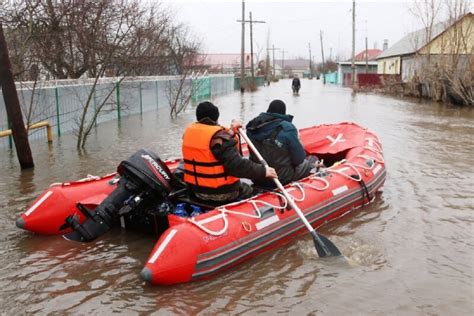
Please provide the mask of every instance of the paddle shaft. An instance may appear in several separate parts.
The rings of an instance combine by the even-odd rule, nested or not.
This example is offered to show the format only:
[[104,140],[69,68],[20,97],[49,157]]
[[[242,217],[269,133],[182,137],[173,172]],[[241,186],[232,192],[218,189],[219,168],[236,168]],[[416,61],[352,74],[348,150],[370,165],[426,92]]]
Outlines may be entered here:
[[[330,255],[331,253],[314,229],[308,221],[301,210],[296,204],[293,198],[289,194],[278,179],[274,178],[273,180],[278,188],[283,194],[291,206],[295,211],[311,234],[313,238],[316,248],[321,247],[325,254],[326,255]],[[250,140],[243,129],[239,127],[239,132],[244,139],[246,140],[247,144],[262,164],[267,167],[268,163],[264,159]]]

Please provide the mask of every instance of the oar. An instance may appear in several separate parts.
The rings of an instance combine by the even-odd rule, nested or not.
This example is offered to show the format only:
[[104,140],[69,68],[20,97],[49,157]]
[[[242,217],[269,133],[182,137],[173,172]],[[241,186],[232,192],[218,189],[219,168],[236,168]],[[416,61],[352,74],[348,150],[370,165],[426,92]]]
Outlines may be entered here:
[[[296,204],[293,199],[285,189],[279,180],[275,178],[273,180],[278,188],[283,194],[309,231],[313,239],[315,247],[317,252],[320,257],[335,256],[340,256],[341,254],[337,247],[328,239],[322,235],[319,235],[310,224],[300,209]],[[257,157],[260,162],[265,166],[269,166],[263,158],[248,137],[243,129],[239,127],[239,132],[246,141],[248,145]]]

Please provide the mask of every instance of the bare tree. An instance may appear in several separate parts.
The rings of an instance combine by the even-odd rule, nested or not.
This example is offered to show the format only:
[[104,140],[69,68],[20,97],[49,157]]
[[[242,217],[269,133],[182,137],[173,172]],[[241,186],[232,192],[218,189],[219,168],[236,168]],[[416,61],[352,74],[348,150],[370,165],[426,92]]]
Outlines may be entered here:
[[[96,1],[78,0],[55,1],[51,0],[26,0],[19,2],[0,2],[0,19],[9,24],[8,33],[14,45],[16,71],[26,77],[31,64],[38,64],[42,77],[58,79],[92,78],[92,84],[87,85],[89,89],[82,108],[82,112],[77,121],[77,148],[84,148],[87,139],[101,112],[114,109],[111,98],[116,88],[129,76],[171,74],[189,75],[189,66],[192,55],[200,48],[197,40],[193,40],[183,25],[175,25],[171,14],[158,3],[145,4],[139,0],[100,0]],[[99,84],[103,76],[111,76],[117,79],[105,88]],[[99,90],[105,91],[98,104],[94,103],[94,97]],[[32,112],[33,98],[29,102],[29,113]]]
[[194,95],[199,91],[206,80],[200,73],[195,74],[195,69],[203,63],[205,56],[198,54],[200,47],[200,42],[196,40],[191,40],[192,36],[187,28],[183,25],[179,25],[171,29],[169,45],[169,54],[171,71],[177,75],[177,80],[168,80],[166,92],[168,101],[170,108],[170,113],[171,117],[175,117],[186,108]]
[[[129,74],[137,74],[137,69],[143,69],[156,58],[156,55],[165,54],[169,42],[168,33],[165,29],[169,27],[169,17],[161,12],[154,5],[150,8],[140,6],[139,1],[124,1],[121,8],[104,8],[104,11],[108,11],[107,19],[102,19],[100,25],[104,29],[96,35],[100,38],[94,43],[95,58],[96,62],[93,73],[95,77],[86,101],[78,124],[77,135],[77,148],[84,148],[87,139],[99,115],[104,109],[115,90]],[[106,72],[118,78],[106,93],[98,105],[91,107],[92,102],[99,80]],[[105,1],[104,6],[109,4]],[[92,111],[92,115],[88,114]]]

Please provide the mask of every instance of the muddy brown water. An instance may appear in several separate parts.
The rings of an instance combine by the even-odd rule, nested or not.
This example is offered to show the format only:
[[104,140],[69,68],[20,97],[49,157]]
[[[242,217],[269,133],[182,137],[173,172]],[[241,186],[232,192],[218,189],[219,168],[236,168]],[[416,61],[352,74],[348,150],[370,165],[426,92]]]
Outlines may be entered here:
[[155,242],[154,238],[136,233],[114,230],[96,242],[84,245],[66,241],[58,236],[38,236],[16,229],[14,222],[23,208],[51,183],[79,179],[89,174],[100,175],[111,172],[122,159],[141,147],[152,149],[162,158],[179,157],[181,136],[185,126],[194,120],[194,106],[175,120],[170,119],[166,109],[125,118],[120,122],[110,122],[99,125],[90,138],[85,153],[77,154],[72,135],[61,136],[51,147],[42,142],[32,144],[36,166],[35,170],[20,172],[14,153],[5,149],[0,152],[0,314],[144,314],[246,314],[269,313],[328,315],[472,315],[474,311],[474,232],[473,228],[474,172],[474,110],[369,94],[352,95],[350,90],[329,85],[325,86],[318,80],[303,80],[299,97],[291,95],[289,80],[284,80],[251,94],[233,93],[215,100],[221,111],[221,123],[228,124],[233,117],[247,121],[265,109],[272,99],[281,98],[287,103],[288,112],[295,115],[295,123],[300,127],[344,121],[354,121],[376,132],[382,140],[388,175],[385,185],[373,203],[318,229],[338,246],[349,263],[318,259],[310,237],[306,234],[283,247],[254,259],[212,279],[169,287],[151,287],[140,280],[139,273]]

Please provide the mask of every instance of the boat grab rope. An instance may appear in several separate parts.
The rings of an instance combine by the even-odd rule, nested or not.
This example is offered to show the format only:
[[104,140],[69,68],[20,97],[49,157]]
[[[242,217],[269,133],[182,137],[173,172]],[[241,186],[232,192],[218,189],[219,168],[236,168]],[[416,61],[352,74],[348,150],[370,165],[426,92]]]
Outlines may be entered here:
[[305,196],[305,191],[301,184],[298,182],[294,182],[290,184],[290,187],[296,188],[300,190],[301,196],[300,198],[296,198],[291,192],[295,190],[287,190],[288,195],[295,201],[297,202],[301,202],[305,200],[306,194]]
[[80,179],[74,182],[86,182],[96,180],[100,180],[101,178],[101,177],[89,174],[84,178]]
[[304,182],[294,182],[299,184],[302,186],[307,187],[313,189],[317,191],[323,191],[327,189],[330,186],[329,181],[324,178],[317,176],[311,176],[313,177],[309,177],[309,179],[323,182],[325,186],[320,188],[308,183]]
[[354,181],[359,182],[362,180],[362,176],[360,172],[355,165],[351,163],[344,159],[341,162],[337,167],[340,165],[344,165],[350,168],[356,172],[356,177],[352,177],[352,176],[346,174],[346,173],[340,170],[344,168],[336,169],[334,168],[336,167],[330,167],[326,169],[327,172],[334,173],[338,174],[346,178]]
[[379,163],[385,163],[381,152],[373,148],[367,147],[367,146],[363,148],[367,150],[368,150],[374,153],[378,157],[372,157],[364,155],[360,155],[358,156],[365,157],[369,157]]
[[[262,214],[257,204],[262,204],[278,210],[286,209],[288,205],[288,200],[283,194],[276,192],[268,192],[279,197],[280,201],[283,201],[283,205],[275,205],[265,201],[249,198],[245,200],[231,203],[216,209],[218,211],[223,222],[223,228],[218,231],[214,231],[205,227],[201,222],[207,223],[209,220],[196,221],[194,217],[186,219],[191,223],[208,234],[214,236],[219,236],[225,233],[228,228],[228,223],[227,214],[231,214],[258,219],[262,218]],[[336,165],[325,169],[328,172],[338,174],[350,180],[358,182],[363,187],[363,194],[367,196],[368,203],[370,203],[371,199],[359,169],[366,170],[370,170],[374,168],[375,163],[365,166],[350,162],[344,159]],[[312,184],[305,182],[300,182],[296,181],[290,184],[290,187],[296,188],[301,192],[301,197],[297,198],[288,190],[289,196],[296,202],[303,202],[306,197],[305,187],[318,191],[325,191],[330,185],[328,180],[322,177],[315,175],[307,178],[314,181],[319,181],[323,183],[324,187],[318,187]],[[377,142],[373,142],[373,139],[368,139],[370,146],[376,143],[378,148],[372,148],[366,145],[364,149],[369,150],[381,158],[373,157],[366,155],[360,154],[356,156],[373,162],[384,163],[383,157],[379,149],[380,147]],[[244,204],[242,203],[251,203],[255,211],[255,214],[251,214],[227,209],[226,207]],[[338,168],[341,164],[353,170],[357,174],[349,175],[342,171],[345,168]],[[248,227],[243,228],[249,232]]]
[[208,234],[214,236],[219,236],[223,234],[227,231],[228,225],[228,221],[227,216],[224,211],[220,210],[222,209],[218,209],[216,210],[221,212],[220,216],[222,219],[224,224],[222,229],[218,231],[214,231],[207,228],[198,221],[194,221],[194,217],[186,219],[188,220],[188,221]]
[[[242,201],[231,203],[226,206],[237,205],[242,204],[242,202],[250,203],[254,207],[256,214],[251,214],[237,211],[229,210],[225,206],[215,209],[219,212],[224,223],[224,227],[218,231],[214,231],[209,229],[204,226],[198,221],[194,220],[194,218],[188,218],[187,220],[202,230],[210,235],[219,236],[225,233],[228,227],[228,222],[226,214],[231,214],[244,216],[252,218],[262,218],[262,215],[259,208],[258,209],[257,203],[269,206],[273,208],[280,209],[284,209],[288,206],[288,202],[285,197],[281,194],[276,192],[271,192],[271,194],[275,195],[283,199],[285,205],[274,205],[265,201],[261,200],[255,200],[249,199]],[[202,221],[206,221],[205,219]]]

